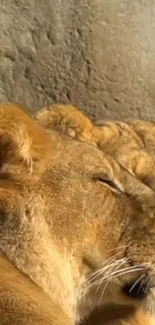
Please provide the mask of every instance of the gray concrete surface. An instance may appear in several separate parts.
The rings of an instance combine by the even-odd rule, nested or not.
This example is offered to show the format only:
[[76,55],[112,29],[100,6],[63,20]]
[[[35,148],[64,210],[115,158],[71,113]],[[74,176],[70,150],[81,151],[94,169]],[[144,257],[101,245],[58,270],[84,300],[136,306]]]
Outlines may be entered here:
[[95,118],[137,117],[142,118],[155,118],[155,0],[36,0],[0,0],[0,101],[16,101],[36,109],[43,105],[58,102],[64,103],[71,102],[80,107]]

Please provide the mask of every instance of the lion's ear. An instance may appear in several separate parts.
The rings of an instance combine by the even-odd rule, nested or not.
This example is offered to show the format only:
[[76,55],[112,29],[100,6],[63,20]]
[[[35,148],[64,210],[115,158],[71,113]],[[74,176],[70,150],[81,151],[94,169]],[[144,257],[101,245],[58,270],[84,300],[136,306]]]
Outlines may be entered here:
[[0,106],[0,166],[3,171],[3,165],[9,164],[13,164],[18,162],[22,162],[26,165],[32,167],[37,161],[40,163],[45,160],[49,152],[48,148],[49,142],[48,137],[45,130],[32,119],[22,108],[17,105],[11,104],[4,104]]
[[85,141],[91,142],[91,131],[93,126],[92,123],[89,118],[85,115],[78,109],[73,106],[69,105],[52,105],[54,106],[45,107],[40,110],[36,115],[36,118],[39,123],[45,127],[49,128],[53,128],[63,132],[73,138],[76,138]]

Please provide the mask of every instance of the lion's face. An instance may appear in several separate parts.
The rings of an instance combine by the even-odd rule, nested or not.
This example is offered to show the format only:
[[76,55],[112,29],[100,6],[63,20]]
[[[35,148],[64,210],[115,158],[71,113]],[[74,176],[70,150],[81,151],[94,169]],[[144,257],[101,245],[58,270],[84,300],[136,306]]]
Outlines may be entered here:
[[[98,149],[86,143],[73,140],[62,134],[52,131],[48,133],[17,108],[12,116],[9,106],[0,110],[2,117],[0,123],[0,145],[2,153],[0,179],[0,209],[1,213],[0,230],[0,247],[7,256],[21,271],[25,273],[67,309],[76,310],[79,318],[89,309],[100,303],[108,302],[127,303],[136,303],[149,297],[155,282],[154,266],[155,260],[154,254],[155,248],[155,194],[146,186],[141,183],[122,168],[111,158]],[[11,132],[3,127],[4,121],[8,120]],[[19,139],[16,133],[17,124],[21,130]],[[6,151],[6,143],[5,138],[7,138],[7,154]],[[20,114],[24,119],[19,118]],[[22,130],[24,126],[24,134]]]

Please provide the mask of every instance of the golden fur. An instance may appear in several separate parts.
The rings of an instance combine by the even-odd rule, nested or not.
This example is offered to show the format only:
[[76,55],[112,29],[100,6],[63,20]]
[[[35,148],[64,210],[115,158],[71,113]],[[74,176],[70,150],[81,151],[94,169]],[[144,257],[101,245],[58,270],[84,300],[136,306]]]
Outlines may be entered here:
[[54,106],[45,107],[37,113],[36,118],[39,122],[46,127],[52,127],[64,132],[73,138],[93,144],[108,154],[112,155],[121,165],[131,173],[136,176],[155,191],[155,123],[142,121],[129,121],[125,122],[117,121],[98,121],[97,123],[93,124],[89,118],[76,108],[70,105],[52,105]]
[[60,306],[56,305],[46,294],[27,277],[23,274],[9,262],[7,258],[1,254],[0,259],[0,324],[3,325],[50,325],[54,324],[59,325],[62,319],[62,323],[66,325],[71,324],[71,320],[67,316]]
[[[103,306],[109,303],[129,304],[137,308],[142,305],[152,307],[154,302],[155,264],[155,195],[152,190],[127,172],[113,159],[94,146],[85,142],[73,140],[66,135],[53,130],[47,130],[29,116],[19,106],[11,104],[2,104],[0,108],[0,242],[0,250],[7,260],[1,261],[0,276],[3,280],[0,284],[0,304],[1,312],[0,325],[21,325],[22,318],[22,325],[35,324],[36,319],[43,319],[42,324],[61,325],[67,324],[71,325],[89,315],[92,310],[99,305]],[[146,291],[141,299],[129,296],[128,285],[133,288],[140,279],[144,280],[141,284],[146,286]],[[13,276],[19,274],[20,284],[8,280]],[[6,262],[7,266],[6,281],[4,271]],[[33,307],[33,300],[37,303],[36,311]],[[15,304],[10,302],[12,295],[15,300]],[[13,312],[17,304],[18,312]],[[36,301],[36,294],[38,288],[38,300]],[[28,309],[25,301],[29,302]],[[48,295],[48,304],[46,300]]]
[[[49,107],[45,107],[37,113],[36,119],[45,127],[57,129],[66,133],[72,137],[92,144],[98,147],[108,154],[110,154],[118,160],[120,164],[132,174],[138,176],[138,178],[153,189],[155,189],[155,159],[154,155],[155,149],[155,125],[153,122],[135,121],[119,122],[121,121],[99,121],[98,123],[94,124],[79,110],[70,105],[54,105]],[[131,313],[128,321],[124,320],[122,324],[154,324],[155,320],[146,315],[146,313],[139,312],[135,314]],[[108,312],[104,312],[104,316],[102,320],[102,325],[106,319],[105,314],[110,314],[108,309]],[[122,311],[121,307],[120,317],[122,317],[121,313]],[[113,311],[113,315],[115,315],[115,311]]]

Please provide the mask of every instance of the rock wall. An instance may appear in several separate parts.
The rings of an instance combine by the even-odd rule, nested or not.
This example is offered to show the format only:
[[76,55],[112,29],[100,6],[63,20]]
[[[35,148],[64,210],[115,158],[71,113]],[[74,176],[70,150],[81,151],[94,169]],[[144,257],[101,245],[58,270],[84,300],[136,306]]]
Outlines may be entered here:
[[58,102],[65,103],[71,102],[80,107],[93,117],[98,118],[120,118],[134,117],[155,119],[155,0],[34,0],[1,0],[0,9],[0,101],[12,101],[19,102],[28,106],[32,109],[36,109],[44,105]]

